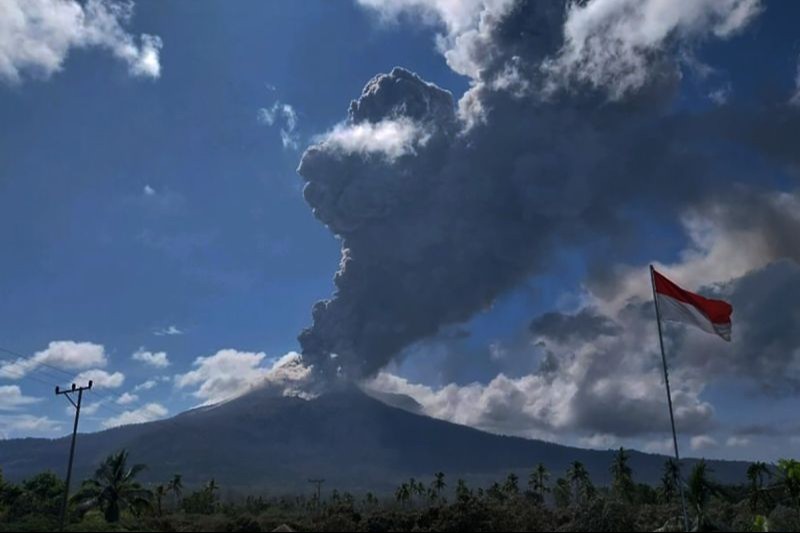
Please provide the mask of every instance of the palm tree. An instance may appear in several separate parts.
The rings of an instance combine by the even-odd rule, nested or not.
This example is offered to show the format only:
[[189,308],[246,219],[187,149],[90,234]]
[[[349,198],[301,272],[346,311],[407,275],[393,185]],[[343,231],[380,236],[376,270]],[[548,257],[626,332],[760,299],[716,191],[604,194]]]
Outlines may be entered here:
[[588,472],[583,464],[579,461],[574,461],[571,465],[567,472],[567,480],[571,483],[575,497],[575,503],[579,503],[590,498],[593,493],[593,487]]
[[757,461],[753,463],[748,467],[746,475],[748,480],[750,483],[749,489],[750,497],[750,506],[753,513],[756,513],[761,499],[762,494],[765,494],[764,489],[764,478],[773,476],[766,463]]
[[679,469],[677,463],[672,459],[667,459],[664,464],[663,473],[661,480],[664,497],[666,503],[671,502],[675,496],[678,490],[679,474]]
[[182,480],[182,476],[179,474],[175,474],[172,479],[168,482],[167,487],[167,491],[172,493],[174,497],[175,501],[175,507],[177,508],[180,502],[182,495],[183,487]]
[[432,483],[432,487],[436,499],[439,500],[441,496],[442,491],[445,489],[446,485],[445,480],[444,482],[445,474],[442,472],[438,472],[435,474],[435,478]]
[[153,495],[156,501],[156,510],[159,517],[162,516],[163,512],[162,502],[168,491],[167,485],[158,484],[153,492]]
[[622,446],[615,455],[610,470],[613,477],[613,488],[614,492],[628,502],[632,500],[634,489],[634,483],[632,477],[632,470],[628,463],[629,457]]
[[456,489],[456,498],[458,502],[463,505],[467,503],[471,500],[473,495],[466,483],[463,479],[458,479]]
[[149,504],[151,494],[134,479],[146,467],[141,464],[128,467],[128,453],[125,449],[107,457],[95,473],[92,479],[85,481],[75,498],[82,507],[98,507],[103,510],[106,521],[112,523],[118,522],[122,510],[127,508],[136,512]]
[[395,493],[396,500],[406,507],[406,505],[411,496],[411,491],[408,483],[402,483],[397,489]]
[[518,481],[519,479],[517,475],[513,473],[509,473],[503,487],[503,491],[510,496],[514,496],[518,494],[519,490]]
[[713,495],[720,493],[719,487],[710,478],[711,471],[704,460],[700,460],[693,468],[688,481],[688,491],[687,498],[697,514],[697,522],[698,528],[702,530],[707,525],[705,512],[708,502]]
[[778,469],[780,473],[781,481],[788,497],[797,510],[800,516],[800,461],[789,459],[782,459],[778,461]]
[[550,491],[547,482],[549,479],[550,475],[544,464],[540,462],[530,476],[528,485],[531,492],[538,495],[540,502],[544,503],[545,494]]
[[421,497],[425,496],[426,492],[426,488],[424,482],[420,481],[415,482],[413,477],[410,482],[410,486],[412,490],[412,492],[421,498]]

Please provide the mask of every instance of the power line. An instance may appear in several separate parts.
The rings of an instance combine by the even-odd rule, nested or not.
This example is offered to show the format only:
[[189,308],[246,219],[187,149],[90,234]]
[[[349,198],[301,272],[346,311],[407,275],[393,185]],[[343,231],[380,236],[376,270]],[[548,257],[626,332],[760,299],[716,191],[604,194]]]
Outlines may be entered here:
[[[10,379],[21,379],[28,378],[51,387],[62,378],[47,374],[44,369],[56,372],[71,379],[75,378],[75,373],[69,372],[48,363],[33,360],[31,356],[26,356],[18,352],[4,347],[0,347],[0,352],[4,352],[19,358],[15,360],[0,357],[0,361],[13,364],[21,361],[32,363],[31,369],[20,370],[20,375],[11,377]],[[114,394],[107,394],[94,389],[94,394],[100,398],[99,406],[113,412],[118,415],[124,415],[127,411],[114,406],[124,393]],[[32,375],[31,373],[37,371],[41,372],[54,381],[53,383],[47,382]],[[130,402],[135,407],[144,410],[145,406],[135,400]]]

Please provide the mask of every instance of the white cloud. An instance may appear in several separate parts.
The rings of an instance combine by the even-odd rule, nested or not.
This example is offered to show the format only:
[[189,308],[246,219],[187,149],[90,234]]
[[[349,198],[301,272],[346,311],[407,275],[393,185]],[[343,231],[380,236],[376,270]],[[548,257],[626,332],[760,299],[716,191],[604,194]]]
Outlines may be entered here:
[[185,374],[175,375],[175,383],[178,388],[198,387],[191,393],[205,404],[212,404],[238,396],[258,386],[273,385],[284,389],[284,393],[289,394],[297,393],[296,388],[310,376],[310,368],[303,365],[301,356],[293,351],[285,355],[269,366],[262,366],[266,358],[266,353],[241,352],[231,349],[222,350],[211,356],[197,358],[194,363],[195,369]]
[[751,442],[749,438],[745,437],[737,436],[732,436],[727,439],[726,444],[727,447],[745,447],[749,446]]
[[124,383],[125,377],[123,373],[119,372],[110,373],[99,369],[93,369],[79,373],[73,380],[74,383],[84,385],[89,381],[93,381],[93,387],[102,389],[105,388],[119,388]]
[[150,379],[135,386],[133,390],[136,392],[144,390],[149,390],[153,388],[157,385],[157,381],[152,379]]
[[720,106],[726,105],[729,101],[731,97],[733,90],[731,84],[727,83],[711,91],[708,95],[708,97],[715,105]]
[[[93,402],[82,405],[81,410],[81,415],[87,415],[91,416],[96,414],[103,403],[102,399],[101,401]],[[68,406],[67,408],[70,415],[74,414],[73,406]]]
[[183,331],[174,325],[171,325],[167,327],[155,330],[153,335],[160,336],[168,336],[183,335],[184,333]]
[[[724,39],[745,28],[762,10],[762,0],[593,0],[583,5],[577,2],[567,3],[567,11],[562,14],[558,5],[542,2],[541,12],[551,11],[546,16],[552,20],[563,19],[563,48],[553,57],[546,58],[540,65],[528,67],[528,76],[537,76],[541,70],[549,79],[551,90],[576,80],[607,89],[614,99],[641,87],[652,74],[653,57],[674,42],[689,46],[695,41],[711,37]],[[486,65],[497,58],[497,42],[492,34],[499,20],[506,16],[517,0],[359,0],[360,4],[377,12],[387,21],[407,13],[418,16],[423,22],[443,27],[443,31],[437,38],[437,46],[455,72],[479,80],[487,74]],[[512,63],[507,63],[498,78],[494,80],[495,88],[514,80],[514,88],[523,88],[526,83]],[[541,28],[544,36],[549,28]]]
[[800,106],[800,57],[798,60],[798,64],[795,79],[795,93],[791,100],[792,104]]
[[299,145],[299,139],[297,135],[296,130],[298,119],[295,109],[289,104],[277,101],[269,108],[260,108],[257,115],[259,122],[271,126],[278,124],[281,138],[282,144],[285,149],[297,149]]
[[384,20],[392,20],[403,14],[408,13],[419,17],[424,23],[444,26],[444,32],[437,36],[437,48],[445,57],[449,66],[456,72],[477,79],[482,65],[476,59],[474,50],[486,50],[488,27],[493,20],[501,16],[513,5],[516,0],[358,0],[360,4],[379,13]]
[[714,438],[707,435],[698,435],[690,438],[690,443],[691,449],[697,451],[709,449],[714,448],[718,446],[718,442]]
[[0,5],[0,78],[13,83],[19,82],[26,74],[46,78],[61,70],[64,62],[72,50],[94,47],[106,50],[127,64],[131,76],[154,78],[159,78],[161,68],[159,55],[162,44],[160,37],[145,34],[141,35],[139,42],[122,27],[132,18],[133,2],[115,2],[111,0],[88,0],[85,4],[74,0],[4,0]]
[[617,447],[619,444],[618,438],[613,435],[599,433],[588,437],[582,438],[580,441],[583,446],[595,449],[609,449]]
[[650,78],[653,55],[664,49],[671,38],[686,42],[709,37],[725,38],[744,28],[761,10],[761,0],[595,0],[584,6],[573,4],[569,7],[564,25],[565,44],[559,55],[545,64],[545,68],[560,78],[575,79],[608,89],[613,97],[620,97],[643,86]]
[[168,411],[163,405],[154,402],[137,409],[124,411],[122,414],[109,418],[102,423],[103,427],[108,428],[126,425],[144,423],[159,419],[167,416]]
[[670,454],[674,453],[674,444],[672,438],[657,439],[649,441],[645,443],[644,447],[644,451],[649,453],[666,454]]
[[9,385],[5,386],[0,386],[0,411],[7,410],[14,410],[22,406],[27,405],[41,401],[41,398],[36,398],[23,395],[23,394],[19,386],[15,385]]
[[155,368],[165,368],[169,366],[170,362],[166,352],[155,352],[147,351],[141,346],[137,351],[132,354],[132,360],[138,361]]
[[54,437],[62,428],[60,423],[45,416],[37,416],[26,414],[20,414],[18,415],[0,415],[0,434],[5,438],[11,438],[23,436],[37,436]]
[[38,352],[29,358],[20,358],[13,362],[5,363],[0,366],[0,378],[17,379],[21,378],[40,365],[48,365],[67,370],[79,370],[92,367],[104,367],[107,363],[107,358],[103,346],[88,342],[60,341],[52,341],[46,349]]
[[116,401],[117,404],[122,405],[126,405],[137,402],[139,399],[138,395],[129,393],[130,392],[126,392],[119,396],[119,397]]
[[424,128],[407,118],[403,117],[396,119],[384,119],[377,123],[361,122],[356,124],[342,123],[337,125],[330,131],[315,138],[315,142],[331,147],[346,154],[381,154],[390,159],[394,159],[401,156],[415,153],[415,146],[426,144],[430,136]]
[[155,189],[148,184],[147,183],[144,187],[143,192],[145,196],[154,196],[156,193]]

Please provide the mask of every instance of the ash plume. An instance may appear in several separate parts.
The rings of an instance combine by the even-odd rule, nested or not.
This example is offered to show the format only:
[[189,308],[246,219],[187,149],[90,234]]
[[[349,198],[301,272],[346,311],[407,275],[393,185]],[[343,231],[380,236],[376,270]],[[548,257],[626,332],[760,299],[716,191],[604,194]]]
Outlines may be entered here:
[[562,26],[568,3],[505,2],[503,8],[482,17],[479,34],[470,36],[472,44],[449,55],[475,72],[470,90],[457,103],[450,93],[399,67],[372,79],[351,106],[346,121],[322,136],[303,155],[298,171],[305,182],[304,196],[315,216],[341,240],[342,255],[333,296],[313,306],[313,324],[299,335],[305,364],[313,364],[319,375],[358,379],[374,375],[409,344],[437,333],[443,326],[464,322],[525,279],[548,269],[556,248],[602,243],[607,252],[635,237],[632,206],[645,210],[654,221],[674,221],[676,214],[724,182],[736,178],[735,170],[720,171],[715,145],[706,138],[695,117],[670,110],[681,79],[677,55],[664,48],[640,58],[649,70],[636,80],[635,92],[603,91],[595,79],[569,78],[565,70],[552,67],[567,47]]

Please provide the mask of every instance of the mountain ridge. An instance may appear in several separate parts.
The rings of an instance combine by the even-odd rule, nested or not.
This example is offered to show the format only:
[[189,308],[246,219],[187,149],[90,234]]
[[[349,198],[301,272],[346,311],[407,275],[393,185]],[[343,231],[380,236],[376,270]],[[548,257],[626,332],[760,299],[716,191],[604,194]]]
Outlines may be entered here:
[[[214,478],[222,485],[246,491],[265,490],[293,492],[307,489],[308,477],[324,477],[328,487],[342,490],[388,492],[408,477],[427,478],[442,470],[450,479],[463,478],[472,483],[488,483],[514,472],[524,480],[535,464],[542,461],[555,476],[562,475],[572,460],[582,461],[597,484],[607,484],[613,451],[590,450],[517,437],[497,435],[390,406],[356,389],[347,389],[308,400],[292,397],[278,397],[268,390],[257,390],[221,404],[187,411],[168,419],[108,429],[79,435],[74,469],[78,479],[88,476],[105,456],[124,447],[130,451],[131,462],[149,465],[141,477],[148,482],[162,481],[180,472],[189,486]],[[48,469],[60,474],[65,466],[70,438],[53,439],[13,439],[0,442],[0,465],[6,478],[16,481]],[[631,463],[637,482],[658,483],[665,457],[631,450]],[[745,478],[746,462],[708,461],[716,478],[725,483],[742,483]],[[696,460],[687,458],[683,467],[689,468]]]

